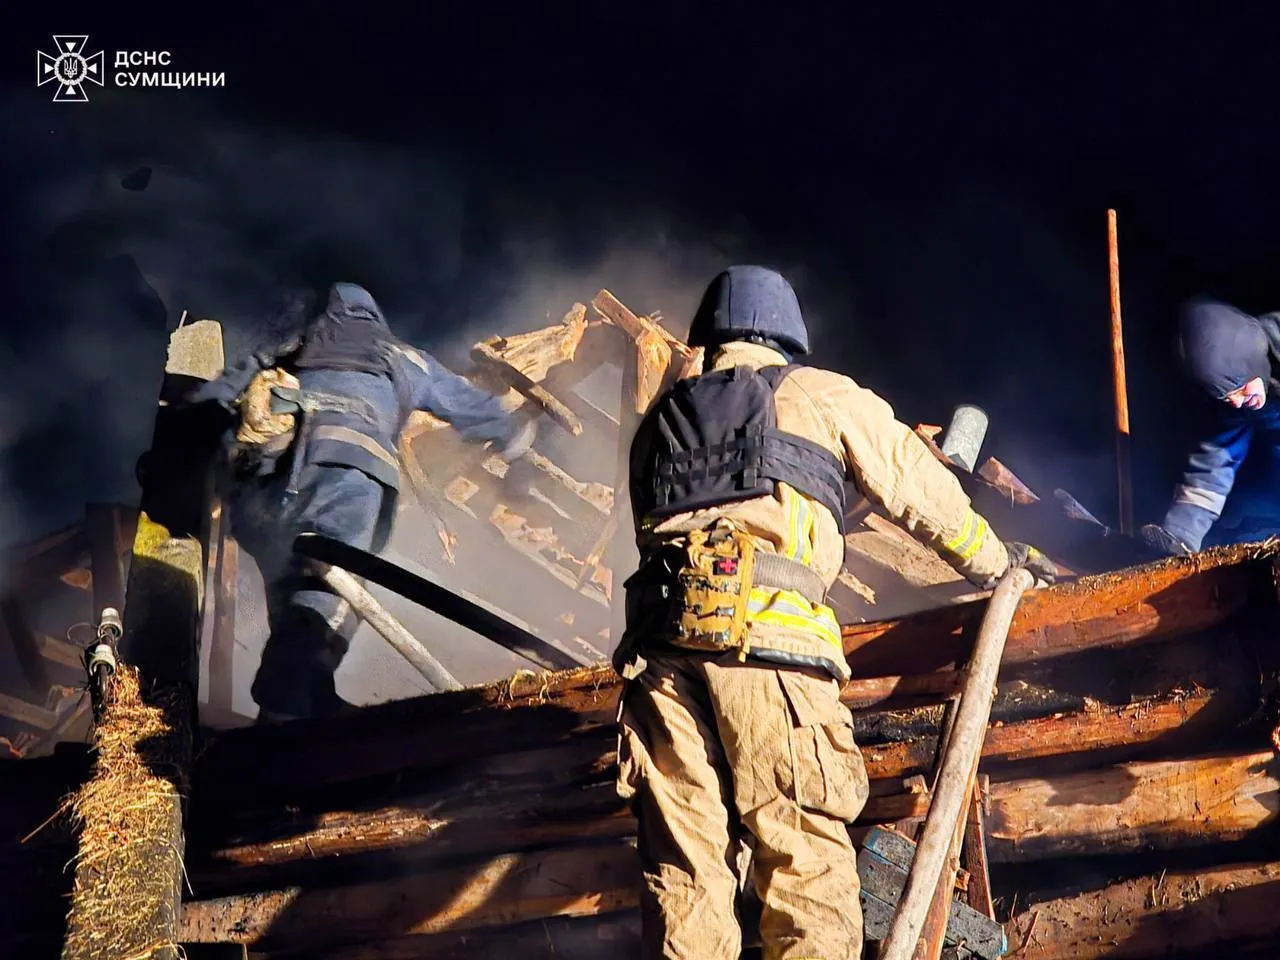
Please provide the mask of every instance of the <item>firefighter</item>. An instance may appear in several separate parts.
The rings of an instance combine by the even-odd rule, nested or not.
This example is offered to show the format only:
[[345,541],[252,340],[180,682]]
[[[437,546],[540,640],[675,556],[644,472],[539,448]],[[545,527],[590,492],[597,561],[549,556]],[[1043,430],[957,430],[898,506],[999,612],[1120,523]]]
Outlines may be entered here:
[[215,401],[242,418],[230,448],[232,471],[231,511],[234,533],[259,566],[266,584],[270,632],[251,691],[263,722],[335,714],[349,707],[336,693],[334,676],[359,622],[352,610],[292,554],[290,547],[297,534],[314,531],[371,553],[382,550],[389,538],[399,485],[398,438],[411,412],[422,409],[448,421],[471,441],[494,443],[504,458],[511,462],[529,449],[536,431],[535,422],[509,412],[500,400],[441,366],[434,358],[397,341],[370,292],[352,283],[333,284],[325,310],[293,338],[253,355],[192,393],[191,402]]
[[849,713],[838,697],[849,674],[836,617],[824,599],[843,564],[846,479],[978,586],[989,589],[1013,562],[1051,582],[1053,565],[1027,545],[1002,543],[975,512],[959,483],[882,399],[845,376],[790,362],[809,353],[809,338],[794,291],[779,273],[757,266],[733,266],[712,281],[691,325],[689,343],[708,350],[708,373],[678,382],[644,417],[631,448],[631,496],[641,563],[626,585],[627,626],[613,663],[626,682],[620,712],[618,791],[636,814],[644,883],[642,904],[644,957],[695,960],[737,960],[743,945],[737,910],[737,854],[743,840],[751,849],[755,888],[763,907],[759,930],[766,960],[849,960],[862,954],[862,926],[856,860],[847,829],[867,801],[868,783]]
[[1280,450],[1280,403],[1267,401],[1279,388],[1273,370],[1280,355],[1280,313],[1253,317],[1221,302],[1195,299],[1182,308],[1176,345],[1183,370],[1202,391],[1218,402],[1212,427],[1195,445],[1162,523],[1143,526],[1141,533],[1147,543],[1167,554],[1186,555],[1200,550],[1206,536],[1220,518],[1239,471],[1251,449],[1275,456]]

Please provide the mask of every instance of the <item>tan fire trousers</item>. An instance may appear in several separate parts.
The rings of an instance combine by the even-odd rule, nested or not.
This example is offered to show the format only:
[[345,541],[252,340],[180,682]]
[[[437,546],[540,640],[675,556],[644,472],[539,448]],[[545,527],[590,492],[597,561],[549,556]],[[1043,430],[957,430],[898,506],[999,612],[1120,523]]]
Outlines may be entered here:
[[643,671],[627,684],[620,712],[618,791],[635,809],[645,889],[641,895],[645,960],[739,960],[743,942],[738,910],[739,879],[738,856],[744,838],[752,849],[755,887],[763,908],[759,927],[766,960],[858,960],[862,950],[862,920],[855,853],[846,828],[866,804],[868,781],[848,710],[839,702],[837,681],[815,673],[738,661],[735,655],[675,654],[648,658]]

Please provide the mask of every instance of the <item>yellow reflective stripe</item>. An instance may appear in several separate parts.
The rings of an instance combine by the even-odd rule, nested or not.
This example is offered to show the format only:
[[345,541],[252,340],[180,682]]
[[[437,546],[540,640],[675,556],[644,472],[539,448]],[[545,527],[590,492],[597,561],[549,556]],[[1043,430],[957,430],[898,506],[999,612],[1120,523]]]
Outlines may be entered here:
[[784,556],[790,559],[795,559],[799,544],[799,515],[798,496],[789,485],[780,484],[788,517],[784,548]]
[[797,494],[796,499],[800,506],[801,519],[800,524],[800,549],[798,559],[807,565],[811,564],[813,552],[813,533],[814,523],[813,512],[807,500],[801,495]]
[[813,605],[798,592],[789,590],[772,590],[765,588],[753,588],[748,596],[747,623],[769,624],[812,634],[841,650],[843,645],[840,629],[833,610],[825,605]]
[[985,542],[989,529],[985,520],[970,509],[966,515],[964,524],[959,535],[948,542],[944,545],[946,550],[956,555],[962,560],[969,560],[979,551]]
[[788,516],[788,521],[783,553],[788,558],[807,564],[811,563],[813,550],[813,534],[814,522],[812,510],[805,497],[785,483],[779,483]]

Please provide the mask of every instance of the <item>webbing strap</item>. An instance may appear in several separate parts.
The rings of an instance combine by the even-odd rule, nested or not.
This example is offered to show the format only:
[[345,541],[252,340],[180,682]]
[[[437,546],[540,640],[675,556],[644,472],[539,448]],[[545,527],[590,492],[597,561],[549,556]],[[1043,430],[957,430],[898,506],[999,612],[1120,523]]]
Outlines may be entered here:
[[808,565],[779,554],[761,551],[756,553],[752,586],[782,590],[794,590],[815,605],[825,602],[827,587],[821,577]]

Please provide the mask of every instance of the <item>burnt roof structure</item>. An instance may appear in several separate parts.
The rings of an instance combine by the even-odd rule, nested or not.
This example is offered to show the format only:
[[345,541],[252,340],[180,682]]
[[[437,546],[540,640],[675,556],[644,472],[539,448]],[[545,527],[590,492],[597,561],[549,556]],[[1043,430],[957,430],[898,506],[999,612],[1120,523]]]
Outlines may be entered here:
[[[481,449],[461,448],[447,428],[420,417],[404,439],[413,488],[436,517],[440,542],[484,533],[488,550],[514,550],[572,616],[529,628],[585,665],[564,671],[521,670],[498,682],[369,707],[345,718],[218,731],[198,729],[194,667],[203,637],[213,671],[228,655],[228,546],[209,472],[211,450],[177,407],[162,402],[134,535],[117,674],[94,683],[93,750],[69,743],[43,758],[0,763],[0,883],[8,910],[0,936],[2,955],[125,958],[222,956],[380,960],[510,955],[585,960],[638,956],[638,873],[633,822],[613,789],[619,680],[603,660],[617,615],[612,570],[626,567],[627,528],[612,486],[547,453],[557,440],[541,438],[529,475],[514,489]],[[1034,959],[1272,952],[1280,945],[1280,916],[1268,908],[1280,887],[1280,852],[1271,849],[1280,783],[1273,747],[1277,546],[1267,542],[1094,573],[1024,596],[1010,630],[954,895],[1005,925],[1009,957]],[[849,560],[837,596],[852,679],[844,688],[871,781],[871,796],[853,831],[858,841],[876,824],[913,837],[929,808],[947,716],[986,603],[912,541],[865,509],[849,534]],[[604,291],[552,328],[477,345],[477,366],[558,424],[566,450],[588,431],[612,430],[616,446],[668,378],[698,370],[702,358],[653,320],[634,315]],[[992,460],[963,481],[1002,537],[1040,529],[1036,542],[1078,573],[1132,548],[1124,539],[1032,492]],[[162,397],[221,368],[220,336],[206,320],[175,333]],[[615,412],[590,404],[573,387],[611,357],[624,373]],[[868,620],[891,574],[907,577],[916,611]]]

